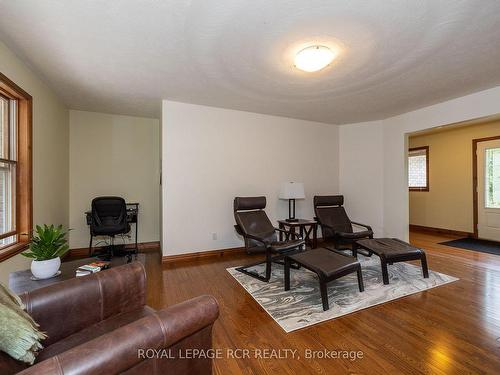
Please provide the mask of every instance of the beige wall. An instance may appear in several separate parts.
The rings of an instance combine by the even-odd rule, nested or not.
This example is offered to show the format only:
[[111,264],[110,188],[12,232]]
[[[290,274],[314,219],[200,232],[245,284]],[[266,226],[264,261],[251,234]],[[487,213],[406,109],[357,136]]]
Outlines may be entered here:
[[[69,199],[68,175],[69,171],[69,144],[68,111],[65,106],[41,80],[18,58],[0,41],[0,71],[26,91],[33,97],[33,212],[35,224],[50,223],[68,225]],[[29,267],[29,260],[19,255],[0,263],[0,282],[7,283],[8,274],[13,271]]]
[[90,209],[91,200],[96,196],[115,195],[124,197],[127,202],[140,202],[139,231],[139,242],[159,241],[160,237],[159,217],[160,213],[159,161],[160,159],[159,120],[155,119],[70,110],[70,228],[70,248],[88,247],[89,229],[85,222],[84,212]]
[[288,181],[296,181],[305,183],[306,199],[297,201],[297,217],[313,218],[312,197],[316,194],[333,194],[338,192],[338,126],[274,116],[174,102],[164,100],[162,125],[163,185],[163,228],[162,245],[164,255],[193,252],[242,246],[242,239],[234,232],[233,201],[234,196],[266,195],[268,199],[266,210],[272,221],[287,217],[287,201],[279,200],[278,195],[281,184]]
[[468,232],[473,232],[472,153],[472,139],[500,135],[500,120],[483,124],[457,128],[427,135],[413,136],[409,138],[409,147],[429,146],[430,192],[410,192],[409,196],[410,208],[410,224]]

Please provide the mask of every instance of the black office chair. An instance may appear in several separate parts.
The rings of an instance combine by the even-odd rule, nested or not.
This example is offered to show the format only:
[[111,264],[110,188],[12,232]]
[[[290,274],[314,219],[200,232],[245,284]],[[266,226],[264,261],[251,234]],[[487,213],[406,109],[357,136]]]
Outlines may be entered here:
[[92,256],[92,242],[94,236],[109,236],[111,240],[111,244],[108,248],[108,257],[113,257],[115,248],[114,243],[114,238],[116,235],[129,233],[131,228],[127,218],[127,208],[125,200],[121,197],[107,196],[102,197],[93,198],[91,206],[92,208],[91,212],[90,235],[89,255]]
[[[267,260],[236,268],[236,270],[255,278],[261,281],[268,282],[271,276],[271,266],[273,262],[283,264],[283,259],[286,255],[302,251],[305,247],[305,241],[297,234],[274,227],[264,211],[266,204],[266,197],[263,196],[259,197],[238,197],[234,198],[234,215],[236,223],[235,228],[237,233],[244,237],[246,250],[250,253],[258,249],[264,250]],[[248,269],[266,263],[265,274],[261,275],[254,271]],[[285,236],[285,241],[279,241],[276,232],[282,232]]]

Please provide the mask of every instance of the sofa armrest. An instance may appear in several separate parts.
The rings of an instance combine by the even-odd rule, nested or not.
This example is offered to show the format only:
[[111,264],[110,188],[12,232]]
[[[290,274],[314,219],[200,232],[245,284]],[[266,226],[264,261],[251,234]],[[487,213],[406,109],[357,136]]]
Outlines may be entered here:
[[[22,375],[68,374],[77,375],[102,374],[116,374],[124,372],[147,361],[156,360],[162,362],[154,368],[168,366],[169,358],[150,359],[144,354],[147,349],[166,349],[189,337],[199,335],[203,336],[196,343],[205,348],[211,348],[211,335],[205,335],[207,326],[210,330],[219,313],[218,305],[214,297],[208,296],[200,296],[160,311],[136,321],[39,363],[21,372]],[[211,374],[211,361],[206,359],[200,359],[203,363],[199,367],[204,374]]]
[[41,330],[47,333],[48,337],[41,345],[47,346],[87,327],[115,315],[141,308],[145,305],[146,291],[146,277],[144,267],[139,261],[124,265],[116,267],[87,276],[72,279],[22,294],[21,298],[26,306],[26,310],[40,326]]

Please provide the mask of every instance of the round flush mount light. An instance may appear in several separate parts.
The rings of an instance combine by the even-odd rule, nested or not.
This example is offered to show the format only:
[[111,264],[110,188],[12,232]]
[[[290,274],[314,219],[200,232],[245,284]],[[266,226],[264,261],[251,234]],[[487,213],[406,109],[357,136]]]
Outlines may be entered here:
[[309,72],[315,72],[320,70],[324,68],[330,64],[334,60],[337,55],[337,53],[333,51],[329,48],[325,46],[319,45],[314,45],[303,49],[298,52],[295,57],[294,61],[295,67],[304,71]]

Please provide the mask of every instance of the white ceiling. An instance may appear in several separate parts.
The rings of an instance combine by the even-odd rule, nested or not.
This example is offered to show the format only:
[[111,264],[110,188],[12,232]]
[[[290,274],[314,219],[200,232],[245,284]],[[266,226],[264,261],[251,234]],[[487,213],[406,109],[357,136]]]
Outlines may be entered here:
[[[500,0],[401,0],[397,1],[365,0],[188,0],[0,0],[0,39],[31,65],[55,90],[70,108],[104,112],[156,117],[160,115],[160,99],[167,99],[339,124],[384,118],[500,84]],[[304,73],[293,67],[293,52],[313,42],[342,47],[342,54],[331,66],[317,73]]]

